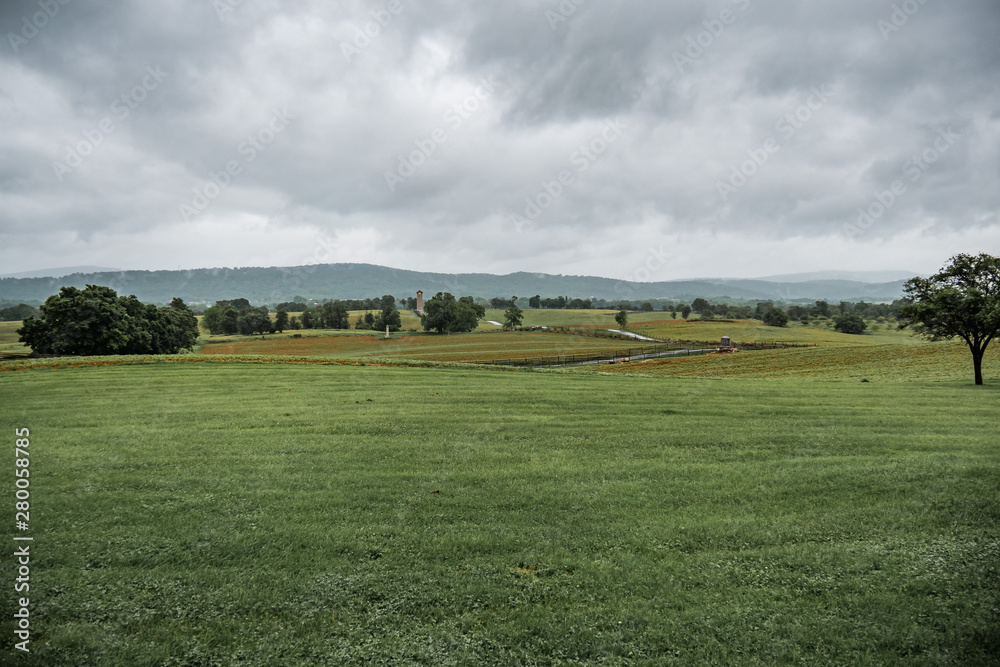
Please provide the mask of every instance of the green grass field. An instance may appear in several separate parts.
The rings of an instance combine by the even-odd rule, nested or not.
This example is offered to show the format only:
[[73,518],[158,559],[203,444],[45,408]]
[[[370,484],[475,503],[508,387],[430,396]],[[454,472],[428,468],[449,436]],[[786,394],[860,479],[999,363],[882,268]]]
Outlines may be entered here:
[[0,359],[5,357],[26,356],[30,354],[30,348],[28,348],[18,341],[18,336],[15,331],[22,326],[22,322],[17,321],[15,322],[0,322]]
[[[4,665],[186,665],[871,664],[995,664],[1000,658],[1000,480],[995,432],[1000,385],[965,382],[831,382],[624,376],[575,373],[221,363],[154,363],[111,367],[43,368],[0,373],[4,428],[13,454],[14,427],[31,428],[31,654],[12,656],[14,587],[6,586]],[[15,561],[1,558],[0,576],[13,583]]]

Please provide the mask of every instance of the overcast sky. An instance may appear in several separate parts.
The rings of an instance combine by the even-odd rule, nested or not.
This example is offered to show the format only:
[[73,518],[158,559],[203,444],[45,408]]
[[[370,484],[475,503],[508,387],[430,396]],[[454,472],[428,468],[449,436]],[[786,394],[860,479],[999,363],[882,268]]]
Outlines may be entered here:
[[484,4],[443,0],[300,1],[256,0],[85,1],[81,0],[5,0],[0,9],[0,274],[77,264],[150,270],[223,266],[285,266],[319,262],[364,262],[437,272],[542,272],[653,280],[714,276],[742,277],[830,269],[897,269],[930,274],[956,252],[1000,254],[1000,8],[996,0],[681,1],[509,0]]

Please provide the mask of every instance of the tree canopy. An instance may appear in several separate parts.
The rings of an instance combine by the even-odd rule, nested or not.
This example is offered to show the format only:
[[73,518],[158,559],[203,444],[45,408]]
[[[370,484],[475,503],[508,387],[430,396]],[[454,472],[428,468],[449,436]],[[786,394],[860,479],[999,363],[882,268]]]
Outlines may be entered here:
[[505,316],[504,327],[512,330],[522,325],[523,319],[523,311],[515,305],[511,305],[505,312]]
[[765,325],[777,327],[783,327],[787,325],[788,321],[788,317],[784,311],[771,305],[762,313],[762,320]]
[[323,328],[338,329],[350,329],[350,315],[346,304],[340,301],[325,302],[318,308],[319,314],[319,321],[318,326]]
[[385,330],[387,326],[390,332],[400,331],[401,323],[401,315],[394,305],[383,306],[379,315],[375,317],[373,328],[379,331]]
[[253,307],[245,297],[230,301],[218,301],[215,306],[206,309],[202,320],[202,326],[214,335],[232,335],[236,334],[251,335],[255,333],[270,333],[274,330],[266,306]]
[[867,327],[865,321],[859,316],[851,314],[837,316],[834,320],[834,327],[836,331],[849,334],[862,334]]
[[274,325],[275,331],[282,332],[287,328],[289,328],[289,317],[288,312],[282,309],[277,309]]
[[421,322],[425,331],[435,331],[442,333],[470,332],[478,326],[478,320],[485,316],[485,308],[468,300],[456,300],[454,296],[447,292],[439,292],[425,303]]
[[88,285],[83,290],[73,287],[63,287],[58,294],[50,296],[40,308],[40,317],[28,317],[17,331],[20,341],[31,347],[35,354],[82,355],[149,354],[170,354],[193,347],[198,337],[197,319],[181,299],[175,297],[166,308],[143,304],[134,296],[119,296],[111,287]]
[[975,384],[983,385],[982,361],[986,348],[1000,333],[1000,258],[983,253],[976,256],[961,254],[952,257],[949,265],[929,278],[914,277],[904,285],[904,305],[900,308],[899,315],[903,325],[912,327],[916,333],[935,341],[960,338],[967,343],[973,358]]

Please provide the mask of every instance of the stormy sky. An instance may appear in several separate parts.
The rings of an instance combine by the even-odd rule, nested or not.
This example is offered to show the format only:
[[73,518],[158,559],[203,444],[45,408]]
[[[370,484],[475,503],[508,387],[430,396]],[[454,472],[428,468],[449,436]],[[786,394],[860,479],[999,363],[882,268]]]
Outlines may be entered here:
[[543,272],[647,280],[718,276],[744,277],[828,269],[934,271],[956,252],[1000,254],[1000,8],[996,0],[682,1],[512,0],[484,3],[432,0],[311,1],[235,0],[122,1],[6,0],[0,7],[0,273],[84,265],[131,269],[298,265],[319,262],[364,262],[439,272]]

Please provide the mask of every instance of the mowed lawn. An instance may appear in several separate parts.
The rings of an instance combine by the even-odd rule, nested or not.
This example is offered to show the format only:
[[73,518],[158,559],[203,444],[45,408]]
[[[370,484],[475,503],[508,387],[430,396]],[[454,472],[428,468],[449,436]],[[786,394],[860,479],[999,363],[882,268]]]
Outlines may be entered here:
[[612,355],[617,352],[640,347],[641,343],[623,340],[601,339],[541,332],[498,332],[446,335],[394,335],[389,339],[376,335],[304,335],[300,338],[284,337],[218,342],[209,341],[200,352],[204,354],[238,355],[317,356],[350,359],[402,359],[432,361],[461,361],[472,362],[514,358],[545,358],[580,354],[605,353]]
[[[3,432],[31,428],[31,654],[13,656],[11,613],[3,621],[5,665],[205,665],[852,664],[995,664],[1000,658],[1000,464],[996,431],[1000,384],[775,382],[383,367],[160,363],[130,366],[21,370],[0,374]],[[0,560],[4,580],[15,580],[15,558]],[[16,593],[6,586],[5,609],[14,610]]]

